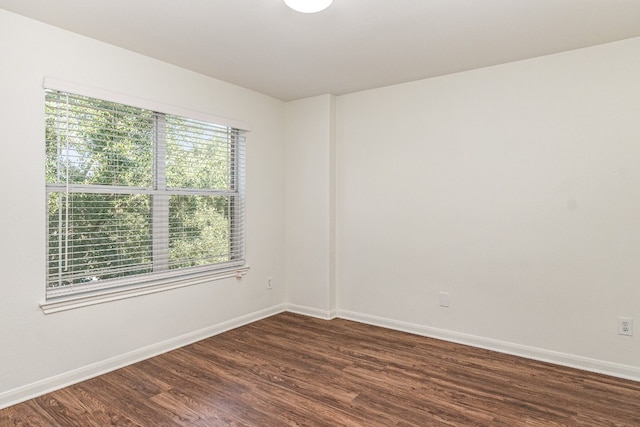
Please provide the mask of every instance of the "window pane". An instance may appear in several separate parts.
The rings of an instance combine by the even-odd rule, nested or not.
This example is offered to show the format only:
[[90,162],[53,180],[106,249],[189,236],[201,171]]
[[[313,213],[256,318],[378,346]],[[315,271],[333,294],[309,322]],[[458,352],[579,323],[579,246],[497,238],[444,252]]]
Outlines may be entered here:
[[167,116],[166,134],[167,138],[167,188],[217,189],[223,190],[232,188],[232,140],[229,128],[224,127],[175,116]]
[[48,206],[48,259],[47,296],[52,298],[96,290],[164,281],[186,275],[206,273],[243,264],[244,258],[243,196],[244,140],[241,130],[69,93],[46,90],[46,175]]
[[196,266],[230,261],[232,257],[230,247],[231,208],[232,198],[225,196],[171,196],[170,204],[170,268],[178,268]]
[[80,193],[50,193],[48,201],[49,225],[49,239],[48,274],[50,287],[70,285],[151,272],[151,236],[149,195],[127,195]]
[[77,96],[69,97],[59,93],[47,93],[46,106],[46,173],[47,183],[60,183],[150,187],[152,183],[153,151],[153,112],[110,102]]

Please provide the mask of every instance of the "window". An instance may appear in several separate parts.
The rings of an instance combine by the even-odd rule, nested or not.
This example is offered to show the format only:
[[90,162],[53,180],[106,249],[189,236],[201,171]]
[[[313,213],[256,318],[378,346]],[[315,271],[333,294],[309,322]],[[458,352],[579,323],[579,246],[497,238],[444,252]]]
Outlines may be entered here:
[[140,287],[208,277],[244,265],[243,187],[244,173],[244,132],[237,128],[48,88],[45,93],[47,232],[47,299],[116,289]]

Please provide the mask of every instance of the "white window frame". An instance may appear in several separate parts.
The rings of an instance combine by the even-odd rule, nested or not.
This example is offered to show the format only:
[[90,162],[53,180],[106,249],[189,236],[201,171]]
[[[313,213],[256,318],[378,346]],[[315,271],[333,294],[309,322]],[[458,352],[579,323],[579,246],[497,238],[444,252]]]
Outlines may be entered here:
[[[46,289],[44,302],[39,305],[46,314],[127,298],[159,292],[209,281],[235,277],[239,280],[249,269],[245,256],[240,262],[234,261],[225,265],[219,264],[212,268],[208,266],[192,269],[184,273],[168,272],[155,272],[149,279],[132,276],[103,287],[93,284],[86,285],[85,289],[75,286],[73,292],[58,292],[53,288]],[[245,123],[151,101],[101,89],[88,87],[52,78],[45,77],[43,87],[47,89],[56,90],[128,105],[157,112],[156,119],[162,121],[165,114],[180,116],[237,129],[245,132],[251,130]],[[244,206],[244,163],[236,164],[238,196],[240,200],[240,207]],[[164,170],[162,148],[155,151],[154,166],[156,173],[163,174]],[[242,216],[234,220],[244,222],[242,209],[238,214]],[[153,227],[157,226],[160,219],[154,219]],[[243,234],[241,244],[244,245],[245,238]],[[160,198],[153,198],[156,202]]]

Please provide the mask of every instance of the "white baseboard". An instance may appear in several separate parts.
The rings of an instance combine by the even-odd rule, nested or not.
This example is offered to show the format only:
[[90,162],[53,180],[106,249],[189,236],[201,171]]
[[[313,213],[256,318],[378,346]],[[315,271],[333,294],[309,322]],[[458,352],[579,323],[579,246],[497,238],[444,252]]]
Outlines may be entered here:
[[286,311],[294,313],[327,320],[333,319],[337,317],[337,310],[323,310],[310,307],[297,305],[293,304],[286,304]]
[[13,405],[100,375],[193,343],[271,316],[286,311],[286,304],[276,306],[236,318],[190,333],[99,362],[15,389],[0,393],[0,410]]
[[337,316],[339,318],[410,333],[485,349],[526,358],[603,374],[636,381],[640,381],[640,368],[620,364],[542,349],[465,334],[380,317],[338,309]]

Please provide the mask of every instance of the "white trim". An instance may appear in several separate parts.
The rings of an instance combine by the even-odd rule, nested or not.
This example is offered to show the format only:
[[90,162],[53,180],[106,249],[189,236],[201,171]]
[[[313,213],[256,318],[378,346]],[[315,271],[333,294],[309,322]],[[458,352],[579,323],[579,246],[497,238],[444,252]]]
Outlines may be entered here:
[[489,350],[554,364],[583,370],[636,381],[640,381],[640,368],[632,366],[613,363],[605,361],[532,347],[466,334],[399,321],[371,315],[343,310],[338,310],[337,317],[343,319],[410,333]]
[[278,305],[233,319],[206,328],[139,349],[99,362],[89,365],[12,390],[0,394],[0,409],[4,408],[89,379],[138,362],[222,333],[263,319],[285,311],[285,305]]
[[80,95],[128,105],[153,111],[185,117],[217,124],[242,130],[247,132],[251,130],[249,125],[241,121],[213,115],[176,106],[166,104],[104,89],[86,86],[48,76],[45,76],[43,80],[43,88],[68,92]]
[[133,287],[115,288],[111,290],[99,289],[97,294],[80,294],[62,298],[57,298],[40,304],[40,307],[45,314],[50,314],[68,310],[145,295],[179,288],[198,284],[210,281],[219,280],[230,278],[235,278],[239,280],[246,274],[250,267],[246,266],[230,269],[225,271],[180,279],[180,277],[174,277],[152,284],[147,283],[138,287]]
[[323,310],[315,308],[310,307],[291,304],[286,304],[286,311],[292,313],[304,315],[321,319],[326,320],[331,320],[336,318],[337,310]]

